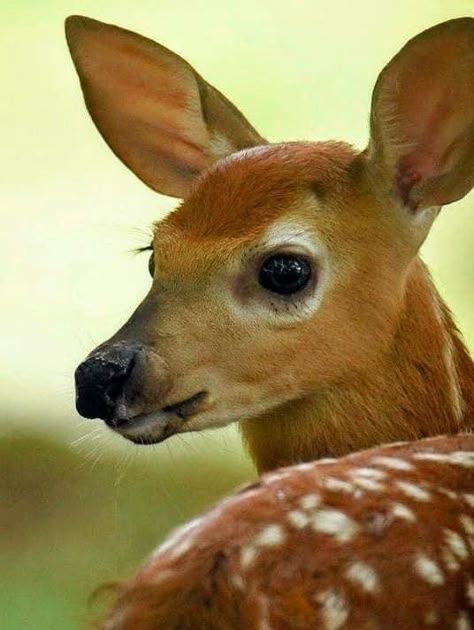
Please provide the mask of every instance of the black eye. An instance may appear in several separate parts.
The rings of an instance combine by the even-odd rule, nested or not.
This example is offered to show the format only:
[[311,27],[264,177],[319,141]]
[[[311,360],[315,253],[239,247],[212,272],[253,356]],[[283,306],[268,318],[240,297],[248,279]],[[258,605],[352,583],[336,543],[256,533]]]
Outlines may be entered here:
[[152,254],[150,256],[148,263],[148,270],[150,274],[151,277],[153,278],[155,270],[154,255],[153,251]]
[[262,287],[277,294],[286,295],[292,294],[301,290],[307,286],[311,277],[311,266],[306,258],[294,255],[275,254],[269,257],[263,262],[259,272],[259,282]]

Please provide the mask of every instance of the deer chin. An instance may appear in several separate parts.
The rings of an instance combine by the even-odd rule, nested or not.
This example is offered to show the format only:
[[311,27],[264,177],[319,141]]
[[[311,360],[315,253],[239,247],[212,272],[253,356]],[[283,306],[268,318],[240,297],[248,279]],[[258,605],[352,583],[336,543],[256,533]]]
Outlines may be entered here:
[[238,421],[252,417],[256,417],[275,405],[266,403],[256,405],[252,414],[247,408],[246,412],[237,405],[226,406],[215,401],[211,404],[198,405],[207,395],[198,394],[180,404],[165,406],[153,412],[137,414],[131,417],[116,419],[106,423],[114,431],[130,441],[140,445],[150,445],[162,442],[176,434],[194,432],[223,427]]
[[143,445],[158,443],[177,433],[192,430],[186,426],[192,417],[200,414],[207,406],[208,393],[203,390],[191,396],[171,404],[166,405],[154,411],[133,413],[123,399],[117,408],[117,417],[110,421],[106,421],[109,427],[132,442]]
[[214,409],[205,410],[186,415],[181,415],[165,407],[154,412],[138,415],[125,419],[108,422],[108,426],[114,431],[135,444],[144,445],[150,445],[162,442],[176,434],[202,431],[208,429],[219,428],[240,420],[240,415],[221,413]]
[[208,392],[202,391],[180,402],[164,406],[154,411],[129,415],[125,412],[126,406],[122,403],[119,407],[118,417],[105,422],[113,431],[132,442],[141,445],[150,445],[159,443],[177,434],[202,431],[208,429],[223,427],[246,418],[256,416],[274,406],[273,402],[254,405],[254,414],[241,405],[227,404],[222,401],[213,400]]
[[120,420],[115,426],[113,423],[109,424],[110,428],[128,440],[139,445],[147,445],[156,444],[165,440],[173,435],[182,431],[185,420],[172,412],[161,409],[155,412],[137,415],[126,420]]

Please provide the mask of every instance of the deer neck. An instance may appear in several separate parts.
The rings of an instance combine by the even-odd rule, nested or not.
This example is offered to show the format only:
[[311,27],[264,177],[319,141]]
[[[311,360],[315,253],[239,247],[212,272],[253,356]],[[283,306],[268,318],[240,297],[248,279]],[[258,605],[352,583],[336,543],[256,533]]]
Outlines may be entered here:
[[407,278],[405,299],[400,311],[399,323],[389,351],[381,352],[376,364],[368,371],[355,375],[351,381],[335,385],[306,398],[289,402],[274,410],[257,418],[240,422],[243,438],[260,472],[283,466],[329,456],[339,456],[368,447],[393,441],[410,440],[445,433],[454,433],[474,425],[474,364],[461,340],[448,309],[437,292],[423,263],[418,258],[412,265]]

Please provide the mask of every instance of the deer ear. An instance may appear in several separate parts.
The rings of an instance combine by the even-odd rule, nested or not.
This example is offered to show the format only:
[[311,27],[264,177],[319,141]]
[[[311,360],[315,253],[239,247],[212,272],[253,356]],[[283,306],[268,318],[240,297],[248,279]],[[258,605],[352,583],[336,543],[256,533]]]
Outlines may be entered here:
[[80,16],[71,16],[66,21],[66,37],[75,66],[79,76],[87,107],[98,129],[115,154],[145,183],[158,192],[177,197],[186,196],[195,177],[218,159],[243,148],[266,143],[256,131],[227,99],[199,76],[187,62],[171,51],[147,38],[118,27]]
[[462,198],[474,185],[474,18],[460,18],[440,24],[425,31],[409,41],[380,74],[373,93],[371,117],[371,137],[368,149],[368,159],[373,180],[409,208],[413,210],[448,204]]

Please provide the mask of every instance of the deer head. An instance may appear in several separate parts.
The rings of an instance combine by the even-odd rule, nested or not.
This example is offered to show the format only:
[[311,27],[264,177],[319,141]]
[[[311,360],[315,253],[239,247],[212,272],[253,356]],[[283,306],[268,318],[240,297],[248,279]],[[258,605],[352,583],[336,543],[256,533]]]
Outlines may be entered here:
[[[452,329],[452,323],[416,255],[441,207],[462,198],[474,185],[474,19],[460,18],[431,28],[409,41],[382,71],[373,91],[369,146],[361,153],[342,142],[306,142],[268,143],[229,101],[178,55],[139,34],[83,17],[68,18],[67,39],[91,118],[112,150],[142,181],[156,191],[183,199],[178,208],[155,226],[150,258],[151,288],[128,322],[110,339],[94,350],[76,371],[77,409],[84,416],[101,418],[118,433],[137,443],[155,443],[176,433],[216,427],[240,420],[260,469],[332,452],[340,453],[380,441],[459,428],[472,405],[465,400],[474,376],[471,362]],[[416,425],[417,404],[430,421]],[[354,428],[348,418],[353,416],[362,422]],[[416,371],[421,362],[426,375]]]

